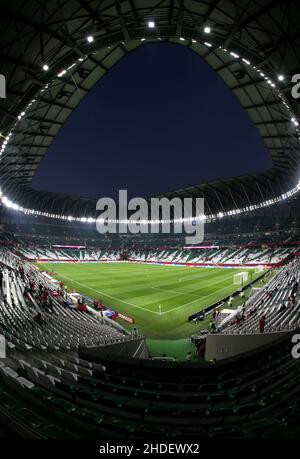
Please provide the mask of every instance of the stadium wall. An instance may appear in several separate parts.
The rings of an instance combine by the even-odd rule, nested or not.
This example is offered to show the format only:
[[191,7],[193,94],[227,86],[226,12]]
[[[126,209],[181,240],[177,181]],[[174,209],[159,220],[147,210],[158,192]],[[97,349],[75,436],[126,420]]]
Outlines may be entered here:
[[79,356],[84,359],[92,361],[97,361],[97,358],[101,357],[105,357],[114,356],[120,357],[144,359],[148,359],[149,355],[146,346],[145,342],[145,338],[130,339],[132,340],[119,343],[111,344],[103,346],[99,346],[87,347],[79,348]]
[[261,347],[275,342],[279,340],[284,336],[291,336],[295,333],[294,332],[279,332],[256,334],[224,335],[226,334],[211,334],[207,335],[206,342],[205,360],[210,361],[216,359],[217,361],[237,356],[244,353],[255,350]]

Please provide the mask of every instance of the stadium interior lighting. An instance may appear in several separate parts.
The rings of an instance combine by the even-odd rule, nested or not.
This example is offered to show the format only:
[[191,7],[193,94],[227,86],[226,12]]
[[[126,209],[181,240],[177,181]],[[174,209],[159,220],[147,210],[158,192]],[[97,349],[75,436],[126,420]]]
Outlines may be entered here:
[[242,58],[242,61],[248,65],[251,65],[250,61],[244,58]]
[[[231,210],[203,216],[203,220],[216,220],[227,216],[240,214],[272,205],[292,196],[300,191],[300,181],[294,188],[283,194],[270,200],[239,209],[231,209]],[[0,200],[5,206],[27,214],[39,216],[44,216],[56,219],[66,220],[71,222],[76,221],[80,221],[86,223],[92,223],[96,221],[93,217],[78,217],[60,214],[54,214],[33,209],[27,209],[13,202],[1,191],[0,196]],[[220,50],[242,61],[253,69],[258,74],[265,79],[265,83],[269,85],[274,89],[276,86],[270,77],[264,74],[261,70],[256,67],[245,57],[240,56],[231,50],[219,46]],[[293,111],[286,100],[285,95],[281,93],[276,89],[276,94],[281,100],[281,102],[289,113],[289,118],[295,127],[300,141],[300,135],[299,124]],[[0,134],[3,139],[0,145],[0,155],[2,155],[8,146],[9,141],[14,132],[13,127],[6,136]],[[76,66],[76,62],[84,62],[88,57],[87,55],[78,59],[66,69],[62,70],[57,76],[59,78],[66,74],[72,68]],[[20,122],[25,115],[27,111],[38,99],[34,98],[28,104],[22,112],[17,117]],[[40,94],[51,88],[51,84],[55,84],[55,79],[49,82],[40,90]],[[211,32],[210,26],[206,26],[203,30],[207,34]],[[282,81],[286,78],[281,74],[277,76],[278,81]],[[94,40],[93,36],[88,36],[87,41],[91,44]],[[43,70],[46,71],[50,69],[47,64],[43,64]],[[205,46],[212,47],[213,45],[207,42],[202,42]],[[145,220],[142,224],[153,223],[153,220]],[[180,41],[186,41],[185,37],[179,37]],[[199,43],[193,37],[192,43]],[[152,28],[149,24],[155,21],[148,21],[148,27]],[[147,38],[141,38],[141,41],[145,41]],[[18,124],[16,120],[14,127]],[[162,219],[159,223],[163,223]],[[168,222],[172,223],[172,219]],[[117,224],[120,221],[116,220]],[[125,45],[126,42],[121,43]],[[200,219],[196,217],[195,220]]]
[[148,21],[148,28],[155,28],[155,22],[153,21]]

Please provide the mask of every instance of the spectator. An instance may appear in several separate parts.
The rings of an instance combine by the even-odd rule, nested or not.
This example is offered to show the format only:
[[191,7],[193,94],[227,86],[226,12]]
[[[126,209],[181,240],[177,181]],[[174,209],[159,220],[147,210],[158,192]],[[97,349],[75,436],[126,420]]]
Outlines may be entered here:
[[81,312],[87,312],[88,310],[86,305],[82,302],[79,303],[78,301],[77,309]]
[[266,321],[266,320],[265,316],[262,316],[259,321],[259,329],[260,333],[263,333],[265,329]]
[[211,321],[210,321],[209,325],[210,331],[211,333],[215,333],[216,329],[216,325],[215,322]]

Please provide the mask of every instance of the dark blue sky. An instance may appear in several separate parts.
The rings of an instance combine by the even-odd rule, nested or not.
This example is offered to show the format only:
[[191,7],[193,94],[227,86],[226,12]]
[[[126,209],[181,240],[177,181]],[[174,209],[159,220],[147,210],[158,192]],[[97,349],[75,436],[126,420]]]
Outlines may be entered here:
[[96,86],[73,113],[59,133],[42,162],[33,181],[34,188],[97,198],[104,196],[116,197],[119,189],[126,188],[131,196],[149,196],[170,190],[230,176],[264,170],[271,166],[271,159],[258,133],[239,103],[212,69],[191,51],[181,46],[161,43],[144,45],[117,64]]

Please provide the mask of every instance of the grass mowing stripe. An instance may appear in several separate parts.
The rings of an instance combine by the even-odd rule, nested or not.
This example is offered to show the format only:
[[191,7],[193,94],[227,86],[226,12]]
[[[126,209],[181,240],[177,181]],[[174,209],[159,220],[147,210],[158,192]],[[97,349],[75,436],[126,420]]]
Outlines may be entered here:
[[190,305],[198,301],[202,300],[218,293],[224,290],[229,288],[229,286],[227,286],[223,288],[215,291],[210,294],[204,296],[199,298],[196,300],[189,302],[177,307],[167,311],[160,313],[162,314],[166,314],[170,312],[174,311],[183,307],[186,306]]
[[[190,315],[218,301],[222,298],[234,292],[236,288],[233,284],[233,275],[246,269],[194,268],[123,263],[61,264],[40,264],[41,269],[45,269],[60,280],[64,281],[68,285],[69,290],[78,289],[80,293],[99,300],[101,297],[107,306],[133,318],[137,327],[147,338],[160,339],[174,339],[187,338],[203,329],[207,328],[210,316],[202,322],[196,324],[187,321]],[[121,321],[119,322],[130,330],[132,326]],[[254,269],[247,269],[255,279]],[[177,279],[185,275],[181,283]]]
[[198,296],[190,293],[184,292],[180,292],[176,290],[166,289],[165,289],[158,287],[149,287],[152,289],[159,290],[165,292],[169,292],[181,295],[185,295],[199,298]]
[[87,286],[87,285],[74,280],[74,279],[68,277],[60,274],[60,277],[64,278],[83,287],[87,289],[108,297],[118,301],[118,302],[122,302],[126,304],[143,310],[149,312],[156,314],[158,314],[158,312],[153,311],[134,304],[120,299],[111,295],[108,294],[103,291],[97,290],[93,288]]

